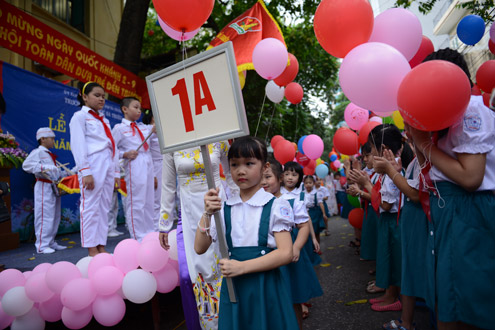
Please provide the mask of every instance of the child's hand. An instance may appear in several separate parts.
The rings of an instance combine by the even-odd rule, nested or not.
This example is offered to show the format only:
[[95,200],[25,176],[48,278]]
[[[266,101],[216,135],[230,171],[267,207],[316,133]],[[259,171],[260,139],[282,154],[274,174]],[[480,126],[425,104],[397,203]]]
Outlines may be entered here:
[[138,154],[138,151],[134,150],[130,150],[132,151],[125,152],[123,155],[123,158],[130,159],[128,160],[133,160],[137,158]]
[[160,233],[159,236],[160,245],[166,250],[168,250],[170,247],[168,243],[168,233]]
[[157,177],[154,177],[154,190],[157,190],[158,186],[158,182]]
[[292,262],[294,263],[298,262],[300,255],[300,249],[294,246],[293,247],[293,255]]
[[212,214],[220,210],[221,208],[222,202],[220,197],[219,196],[219,187],[218,187],[214,189],[210,189],[205,195],[204,199],[205,211],[210,214]]
[[395,156],[391,150],[387,149],[383,151],[383,157],[388,160],[388,161],[397,172],[401,172],[402,168],[402,163],[400,157],[397,162],[395,159]]
[[120,178],[115,178],[114,183],[114,190],[117,189],[117,191],[120,186]]
[[328,221],[328,217],[324,214],[323,213],[323,218],[325,222]]
[[88,190],[93,190],[95,185],[94,184],[94,179],[92,175],[88,175],[88,176],[83,177],[82,181],[83,183],[83,188],[87,189]]
[[154,123],[153,122],[152,129],[152,133],[156,133],[156,127]]
[[320,251],[320,246],[317,240],[316,239],[315,237],[313,240],[314,247],[315,247],[314,251],[317,253],[321,252]]
[[221,271],[223,276],[228,277],[233,277],[241,275],[244,273],[242,262],[232,259],[222,259],[219,261],[220,269]]

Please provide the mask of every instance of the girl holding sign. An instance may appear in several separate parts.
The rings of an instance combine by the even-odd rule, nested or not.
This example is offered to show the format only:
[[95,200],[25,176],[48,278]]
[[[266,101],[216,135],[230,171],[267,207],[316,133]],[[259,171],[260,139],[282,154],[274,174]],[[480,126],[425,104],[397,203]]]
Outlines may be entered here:
[[195,251],[199,254],[204,253],[217,238],[215,223],[210,219],[213,213],[220,211],[224,220],[225,234],[232,259],[220,259],[220,269],[223,276],[232,277],[237,295],[238,303],[230,303],[226,286],[222,285],[220,304],[219,329],[299,329],[287,287],[282,280],[278,267],[291,263],[293,256],[290,231],[294,221],[292,209],[287,200],[275,197],[263,189],[261,184],[264,170],[268,169],[266,145],[261,140],[251,137],[243,137],[235,141],[229,150],[228,159],[233,180],[240,189],[239,195],[235,195],[223,204],[219,194],[219,189],[210,189],[204,197],[204,214],[199,219],[195,240]]

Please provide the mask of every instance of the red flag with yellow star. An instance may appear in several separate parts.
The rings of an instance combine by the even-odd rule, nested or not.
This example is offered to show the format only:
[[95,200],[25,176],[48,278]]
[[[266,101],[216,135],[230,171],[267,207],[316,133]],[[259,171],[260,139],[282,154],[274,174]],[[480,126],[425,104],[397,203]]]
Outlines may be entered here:
[[258,0],[255,5],[229,23],[219,33],[210,44],[208,49],[215,47],[228,41],[232,41],[238,69],[238,73],[247,70],[254,70],[254,66],[252,63],[252,54],[255,47],[260,40],[267,38],[276,38],[285,44],[284,38],[281,30],[278,24],[273,17],[268,11],[263,1]]

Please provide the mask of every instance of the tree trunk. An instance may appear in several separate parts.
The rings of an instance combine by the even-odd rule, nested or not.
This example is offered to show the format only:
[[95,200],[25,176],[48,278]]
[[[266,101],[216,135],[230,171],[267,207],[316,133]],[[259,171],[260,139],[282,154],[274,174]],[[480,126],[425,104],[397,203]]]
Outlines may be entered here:
[[124,8],[114,58],[114,62],[133,73],[138,74],[140,70],[141,60],[140,58],[144,31],[150,0],[127,0]]

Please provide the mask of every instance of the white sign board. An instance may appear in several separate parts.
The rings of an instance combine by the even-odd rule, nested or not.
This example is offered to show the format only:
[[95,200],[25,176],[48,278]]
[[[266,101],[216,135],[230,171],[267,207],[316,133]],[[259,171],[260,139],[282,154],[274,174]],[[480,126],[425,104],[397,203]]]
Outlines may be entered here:
[[190,58],[146,77],[153,113],[162,153],[170,152],[220,141],[242,136],[249,135],[249,131],[243,101],[232,42],[228,42]]

